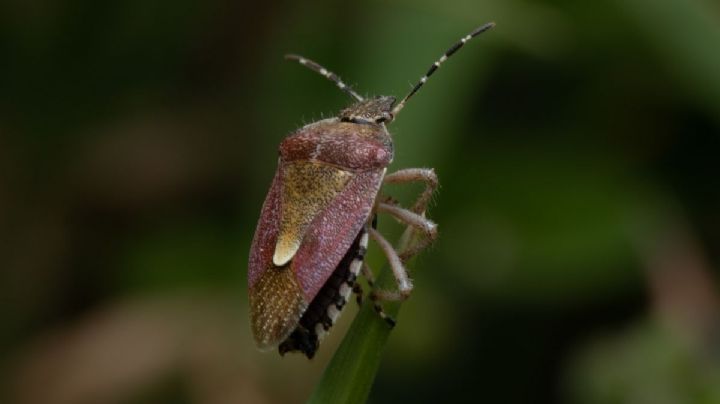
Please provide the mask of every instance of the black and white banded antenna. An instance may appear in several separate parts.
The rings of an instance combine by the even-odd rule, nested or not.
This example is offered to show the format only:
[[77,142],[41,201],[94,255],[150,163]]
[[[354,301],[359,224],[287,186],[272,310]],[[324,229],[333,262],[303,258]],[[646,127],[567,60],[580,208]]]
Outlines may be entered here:
[[302,65],[318,73],[334,83],[338,88],[358,101],[364,101],[364,98],[354,91],[341,80],[339,76],[313,61],[302,56],[293,54],[287,54],[284,59],[297,61]]
[[417,83],[407,95],[395,106],[391,112],[392,116],[395,117],[402,110],[409,99],[426,83],[429,78],[444,62],[461,48],[468,42],[475,37],[495,26],[495,22],[489,22],[477,28],[467,35],[462,38],[448,49],[439,59],[432,64],[427,72]]

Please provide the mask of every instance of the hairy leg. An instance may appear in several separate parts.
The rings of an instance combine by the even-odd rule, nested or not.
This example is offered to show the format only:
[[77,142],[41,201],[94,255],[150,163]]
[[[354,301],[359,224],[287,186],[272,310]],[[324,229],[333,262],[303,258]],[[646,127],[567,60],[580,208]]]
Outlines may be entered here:
[[401,184],[417,182],[421,182],[425,184],[425,188],[418,198],[413,206],[410,210],[418,214],[422,214],[426,209],[432,198],[432,195],[439,185],[437,176],[433,169],[423,168],[410,168],[399,170],[385,176],[384,184]]

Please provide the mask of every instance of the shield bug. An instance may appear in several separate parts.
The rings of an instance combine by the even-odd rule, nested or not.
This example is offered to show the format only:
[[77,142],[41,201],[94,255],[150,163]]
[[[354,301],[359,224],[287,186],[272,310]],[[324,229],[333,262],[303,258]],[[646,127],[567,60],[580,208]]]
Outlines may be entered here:
[[[279,164],[263,206],[250,250],[248,278],[252,330],[258,347],[262,349],[278,348],[280,353],[299,351],[312,359],[322,338],[334,323],[354,290],[361,299],[362,292],[355,280],[361,271],[372,286],[372,272],[363,261],[370,237],[375,241],[387,257],[398,286],[398,291],[374,290],[371,295],[378,313],[392,326],[395,322],[384,314],[378,301],[406,299],[413,288],[403,264],[404,261],[429,245],[437,237],[436,224],[425,217],[425,210],[437,185],[437,177],[432,169],[420,168],[405,169],[386,175],[386,171],[393,158],[393,142],[386,127],[427,80],[445,61],[471,39],[495,25],[490,23],[477,28],[448,49],[399,103],[391,95],[365,99],[350,88],[336,75],[313,61],[297,55],[286,55],[287,59],[294,60],[327,78],[356,101],[335,117],[308,124],[285,138],[279,146]],[[421,241],[405,251],[397,252],[375,228],[376,213],[386,213],[417,230]],[[377,197],[383,183],[402,183],[421,182],[426,186],[412,207],[406,208]]]

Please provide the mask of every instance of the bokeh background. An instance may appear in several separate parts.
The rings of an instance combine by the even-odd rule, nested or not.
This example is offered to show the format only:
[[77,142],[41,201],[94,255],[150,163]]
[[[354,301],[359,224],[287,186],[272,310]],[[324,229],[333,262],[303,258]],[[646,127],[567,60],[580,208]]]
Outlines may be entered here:
[[[249,331],[245,277],[247,254],[260,207],[273,174],[279,140],[302,124],[334,114],[350,99],[316,74],[281,58],[287,52],[301,53],[328,66],[364,95],[403,95],[450,44],[482,22],[497,21],[496,29],[482,35],[445,64],[391,126],[397,149],[394,167],[435,166],[442,185],[430,214],[440,225],[441,239],[412,265],[417,290],[403,308],[370,397],[371,402],[636,403],[720,403],[720,210],[720,5],[710,0],[543,0],[342,2],[126,1],[122,2],[5,0],[0,7],[0,397],[2,403],[286,403],[306,400],[358,308],[351,305],[314,360],[255,351]],[[418,188],[400,187],[386,191],[407,202]],[[400,230],[385,217],[380,226],[393,238]],[[377,270],[383,262],[375,251],[369,260]]]

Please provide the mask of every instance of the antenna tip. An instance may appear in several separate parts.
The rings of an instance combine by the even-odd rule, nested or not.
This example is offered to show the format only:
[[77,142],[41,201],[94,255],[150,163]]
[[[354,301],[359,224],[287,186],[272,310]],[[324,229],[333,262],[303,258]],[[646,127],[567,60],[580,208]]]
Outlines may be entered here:
[[496,23],[493,21],[482,25],[474,30],[469,36],[473,37],[477,35],[495,27]]

